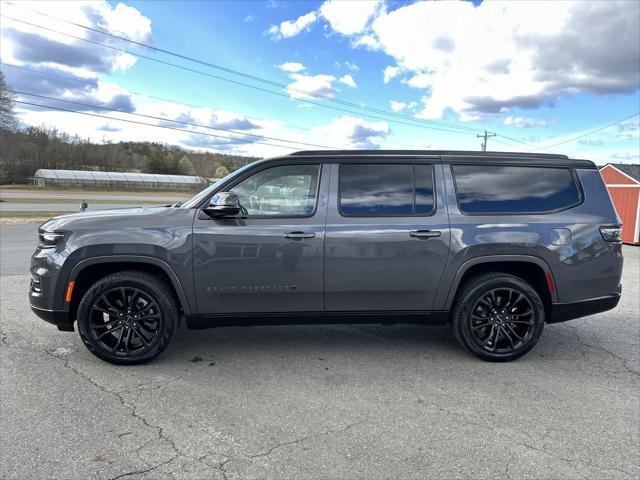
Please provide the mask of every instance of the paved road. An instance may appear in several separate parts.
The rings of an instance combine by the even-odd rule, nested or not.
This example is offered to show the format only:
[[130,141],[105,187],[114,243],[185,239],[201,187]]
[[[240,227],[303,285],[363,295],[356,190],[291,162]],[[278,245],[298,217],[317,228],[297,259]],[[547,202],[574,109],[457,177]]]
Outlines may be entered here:
[[92,200],[113,200],[117,198],[119,200],[130,200],[137,204],[143,199],[147,199],[147,201],[172,203],[176,201],[188,199],[195,193],[175,192],[159,194],[149,193],[127,194],[123,194],[119,192],[117,194],[84,192],[54,192],[48,191],[44,192],[40,192],[36,190],[27,192],[14,192],[10,190],[2,190],[0,193],[0,198],[8,203],[12,199],[33,199],[46,200],[46,199],[71,201],[79,204],[83,200],[89,202]]
[[14,225],[8,225],[0,224],[0,276],[13,275],[25,275],[29,273],[30,258],[34,251],[38,240],[38,223],[29,223]]
[[[459,349],[446,329],[415,326],[322,326],[231,328],[201,331],[181,330],[166,352],[155,363],[134,367],[116,367],[99,361],[85,350],[76,333],[61,333],[29,313],[26,296],[28,276],[3,274],[1,280],[0,423],[0,477],[8,479],[39,478],[159,479],[314,478],[638,478],[640,474],[640,380],[639,249],[625,248],[625,296],[616,311],[547,327],[539,345],[526,357],[510,364],[491,364],[476,360]],[[6,235],[3,227],[2,241],[20,238],[20,233]]]

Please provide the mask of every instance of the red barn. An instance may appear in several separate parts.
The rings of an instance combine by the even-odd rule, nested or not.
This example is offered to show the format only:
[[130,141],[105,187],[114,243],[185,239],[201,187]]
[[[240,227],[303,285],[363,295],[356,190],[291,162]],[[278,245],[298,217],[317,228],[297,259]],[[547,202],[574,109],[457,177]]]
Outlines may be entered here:
[[607,164],[599,170],[607,187],[618,214],[623,224],[622,240],[624,243],[640,245],[640,164]]

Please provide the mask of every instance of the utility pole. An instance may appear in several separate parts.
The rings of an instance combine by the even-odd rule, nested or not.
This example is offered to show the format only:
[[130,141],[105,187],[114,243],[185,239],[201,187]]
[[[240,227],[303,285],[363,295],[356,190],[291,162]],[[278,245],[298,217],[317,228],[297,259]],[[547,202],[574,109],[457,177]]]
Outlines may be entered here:
[[490,134],[485,130],[484,134],[482,135],[477,135],[478,138],[483,138],[482,149],[483,152],[486,152],[487,142],[488,138],[493,137],[497,136],[496,135],[495,133]]

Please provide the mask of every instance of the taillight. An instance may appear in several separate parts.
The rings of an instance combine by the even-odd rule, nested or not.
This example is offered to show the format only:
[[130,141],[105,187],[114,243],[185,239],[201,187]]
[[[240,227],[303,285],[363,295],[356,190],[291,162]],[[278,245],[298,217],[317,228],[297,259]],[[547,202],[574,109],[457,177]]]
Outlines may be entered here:
[[610,242],[620,242],[622,233],[622,225],[610,225],[606,226],[600,226],[600,232],[604,240]]

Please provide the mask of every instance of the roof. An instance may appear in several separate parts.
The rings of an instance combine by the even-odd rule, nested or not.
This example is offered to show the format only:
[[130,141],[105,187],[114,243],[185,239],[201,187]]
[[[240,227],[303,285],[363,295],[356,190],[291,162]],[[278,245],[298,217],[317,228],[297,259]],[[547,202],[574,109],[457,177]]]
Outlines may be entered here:
[[142,173],[124,172],[112,172],[94,171],[70,170],[38,169],[35,174],[35,177],[52,179],[67,180],[81,180],[95,182],[109,182],[113,181],[137,183],[162,183],[185,184],[197,184],[204,183],[204,179],[198,176],[172,175]]
[[549,166],[573,168],[598,169],[592,161],[587,160],[571,159],[567,155],[518,152],[491,152],[444,150],[311,150],[295,152],[284,157],[285,158],[314,159],[320,157],[333,158],[340,157],[350,161],[383,161],[388,157],[395,157],[402,159],[421,157],[427,159],[438,159],[444,163],[476,163],[507,164]]
[[635,180],[636,182],[640,182],[640,164],[626,164],[614,163],[610,163],[601,168],[610,166],[615,168],[621,172]]

